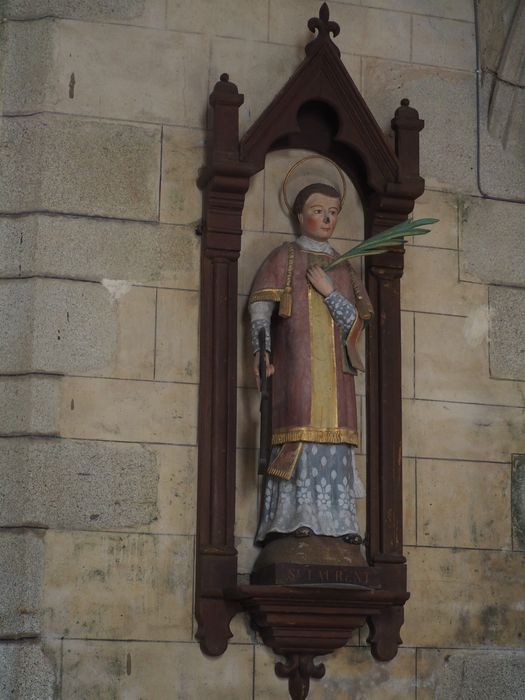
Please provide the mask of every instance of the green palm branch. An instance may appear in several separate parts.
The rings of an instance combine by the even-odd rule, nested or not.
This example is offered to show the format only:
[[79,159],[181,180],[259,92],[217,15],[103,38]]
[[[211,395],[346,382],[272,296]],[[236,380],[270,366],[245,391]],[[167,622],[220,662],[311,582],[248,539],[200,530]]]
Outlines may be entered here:
[[323,269],[329,270],[346,261],[352,258],[363,256],[382,254],[391,250],[399,249],[405,242],[405,237],[423,235],[429,233],[430,229],[420,227],[436,223],[440,220],[432,218],[426,218],[413,221],[408,220],[375,235],[363,241],[336,259]]

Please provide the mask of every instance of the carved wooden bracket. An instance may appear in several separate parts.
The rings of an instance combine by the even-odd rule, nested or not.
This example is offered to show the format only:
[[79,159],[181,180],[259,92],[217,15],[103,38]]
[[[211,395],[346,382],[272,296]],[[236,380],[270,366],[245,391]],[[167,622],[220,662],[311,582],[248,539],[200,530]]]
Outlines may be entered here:
[[397,651],[404,603],[407,599],[405,559],[402,550],[401,381],[400,281],[403,271],[403,252],[393,252],[367,259],[366,282],[375,311],[367,342],[367,565],[375,586],[362,588],[237,585],[237,556],[234,544],[237,327],[237,261],[241,244],[241,216],[250,177],[263,168],[268,151],[286,148],[308,149],[333,159],[348,175],[359,193],[364,211],[366,238],[406,219],[425,186],[419,174],[419,133],[425,124],[405,99],[392,120],[396,146],[394,153],[344,66],[331,36],[339,34],[339,26],[330,20],[327,4],[307,24],[316,37],[306,46],[306,57],[291,78],[239,142],[237,113],[244,98],[224,74],[210,96],[212,122],[206,163],[197,182],[203,191],[204,216],[202,225],[198,501],[196,595],[197,637],[205,654],[223,654],[231,634],[228,623],[239,610],[248,610],[265,643],[289,660],[276,666],[277,675],[288,678],[291,698],[306,698],[310,677],[321,678],[325,667],[315,665],[312,659],[345,644],[352,630],[368,622],[371,631],[369,641],[375,659],[392,659]]
[[[380,590],[363,590],[326,587],[262,586],[240,586],[233,590],[224,592],[226,596],[239,601],[252,618],[252,623],[259,632],[264,643],[273,649],[276,654],[286,657],[288,663],[276,662],[275,673],[282,678],[288,678],[290,696],[295,700],[302,700],[307,697],[311,678],[319,679],[324,676],[325,668],[323,664],[315,665],[313,658],[330,653],[346,644],[354,630],[363,626],[367,618],[389,621],[394,608],[400,612],[400,617],[393,626],[387,624],[388,634],[379,634],[379,644],[371,640],[373,654],[380,660],[388,660],[396,656],[399,639],[399,628],[402,623],[403,610],[402,606],[408,597],[406,592],[394,593]],[[390,627],[395,627],[394,634],[395,645],[391,640]]]

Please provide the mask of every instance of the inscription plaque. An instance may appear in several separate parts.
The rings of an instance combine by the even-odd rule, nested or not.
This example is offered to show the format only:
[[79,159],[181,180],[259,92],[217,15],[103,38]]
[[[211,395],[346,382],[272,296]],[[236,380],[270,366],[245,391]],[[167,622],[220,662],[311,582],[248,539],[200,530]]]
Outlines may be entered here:
[[252,574],[251,583],[265,585],[269,584],[282,585],[305,585],[342,586],[346,585],[368,589],[381,589],[379,573],[368,567],[353,567],[306,565],[279,563],[267,566]]

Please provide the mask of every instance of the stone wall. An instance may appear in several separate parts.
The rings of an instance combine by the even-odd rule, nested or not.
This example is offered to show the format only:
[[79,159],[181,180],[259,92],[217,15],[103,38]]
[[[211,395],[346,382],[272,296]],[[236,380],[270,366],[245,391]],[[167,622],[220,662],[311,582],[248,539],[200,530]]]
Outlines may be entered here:
[[[198,341],[199,238],[193,233],[202,211],[195,179],[204,155],[207,96],[220,73],[227,72],[245,95],[240,127],[244,131],[300,62],[308,35],[306,20],[317,13],[320,0],[94,0],[2,0],[0,79],[2,90],[0,190],[0,696],[23,700],[129,698],[286,698],[286,683],[274,677],[272,657],[241,617],[234,620],[231,645],[223,658],[205,658],[195,641],[192,609],[195,520]],[[496,70],[518,2],[483,0],[480,10],[482,53],[480,167],[487,199],[478,188],[475,24],[471,0],[341,0],[330,3],[344,62],[384,130],[401,98],[407,96],[425,120],[421,160],[427,188],[414,213],[441,219],[431,236],[406,247],[406,273],[402,281],[405,537],[410,593],[399,656],[388,664],[374,663],[366,646],[366,629],[327,661],[327,678],[312,684],[311,699],[516,698],[525,694],[523,563],[525,546],[524,461],[525,445],[525,248],[523,244],[523,165],[515,151],[487,129],[487,81]],[[263,254],[290,235],[289,224],[276,204],[277,190],[292,154],[276,154],[248,192],[240,266],[238,498],[236,527],[241,573],[250,571],[257,499],[254,385],[249,373],[243,312],[251,278]],[[339,248],[362,235],[362,217],[354,192],[337,231]]]

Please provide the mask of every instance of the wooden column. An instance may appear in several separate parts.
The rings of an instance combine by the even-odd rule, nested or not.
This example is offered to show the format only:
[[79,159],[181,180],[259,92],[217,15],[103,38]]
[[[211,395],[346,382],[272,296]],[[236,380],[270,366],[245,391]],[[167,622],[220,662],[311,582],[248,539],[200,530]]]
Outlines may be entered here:
[[[406,561],[403,555],[402,508],[402,411],[401,382],[401,324],[400,281],[403,274],[403,250],[365,259],[367,287],[375,312],[369,331],[367,353],[367,521],[369,563],[381,570],[392,591],[406,591]],[[366,235],[371,236],[406,219],[412,210],[414,199],[424,191],[424,181],[419,175],[419,133],[424,125],[416,110],[409,107],[408,100],[404,99],[395,114],[392,125],[396,135],[396,152],[399,162],[399,181],[388,183],[385,196],[372,196],[366,211]],[[399,634],[404,619],[403,606],[394,604],[379,614],[368,618],[370,633],[369,639],[374,657],[380,660],[388,660],[394,656],[401,641]]]
[[199,458],[196,587],[196,615],[199,625],[197,636],[205,653],[215,655],[223,653],[230,636],[229,623],[237,608],[223,599],[222,590],[236,585],[237,553],[234,547],[237,353],[237,262],[240,250],[241,218],[245,193],[249,185],[246,166],[239,162],[238,110],[244,99],[224,73],[211,94],[212,120],[207,165],[199,177],[199,185],[204,191],[204,219],[202,227],[201,270],[199,422],[198,427]]
[[[369,536],[368,556],[371,564],[386,562],[405,562],[402,553],[401,423],[401,376],[400,287],[399,283],[403,270],[403,255],[398,253],[390,253],[367,260],[367,287],[374,309],[374,315],[369,331],[367,354],[367,417],[366,422],[367,446],[367,532]],[[377,216],[373,225],[373,234],[399,222],[386,224],[381,216]]]

